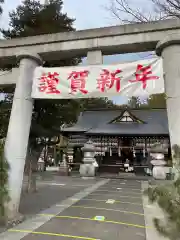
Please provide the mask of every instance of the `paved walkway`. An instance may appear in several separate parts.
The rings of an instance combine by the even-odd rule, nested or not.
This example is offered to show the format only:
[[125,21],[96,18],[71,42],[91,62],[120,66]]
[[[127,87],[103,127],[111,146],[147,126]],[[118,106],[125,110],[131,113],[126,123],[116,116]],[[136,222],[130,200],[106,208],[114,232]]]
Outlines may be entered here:
[[106,240],[117,240],[121,239],[146,240],[146,227],[151,227],[149,226],[145,227],[143,205],[142,204],[142,196],[141,183],[140,181],[124,180],[99,180],[98,182],[69,198],[38,214],[35,218],[28,220],[5,233],[0,235],[0,240],[4,239],[13,240],[42,240],[65,239]]
[[[22,192],[20,206],[20,213],[26,216],[27,217],[38,213],[50,207],[58,202],[60,202],[72,196],[78,192],[81,191],[86,188],[95,184],[98,180],[94,179],[86,181],[80,178],[75,178],[58,176],[54,176],[50,174],[48,178],[44,173],[42,180],[41,178],[37,181],[37,185],[38,191],[35,193],[28,193],[28,194],[24,191]],[[26,181],[25,179],[24,186],[25,186]]]

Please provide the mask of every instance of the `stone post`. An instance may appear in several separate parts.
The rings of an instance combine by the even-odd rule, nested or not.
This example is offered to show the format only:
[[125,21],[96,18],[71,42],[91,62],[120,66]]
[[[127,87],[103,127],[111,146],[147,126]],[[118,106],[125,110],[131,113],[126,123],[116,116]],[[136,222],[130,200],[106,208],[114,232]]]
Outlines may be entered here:
[[9,194],[11,199],[8,205],[8,219],[15,219],[18,214],[20,199],[23,181],[23,177],[26,155],[27,149],[32,116],[33,104],[33,99],[31,99],[32,84],[34,69],[43,62],[38,55],[27,53],[23,53],[16,56],[19,63],[19,78],[16,85],[11,113],[6,140],[5,147],[5,156],[10,165],[9,178]]
[[102,52],[100,50],[96,50],[94,51],[89,51],[87,54],[87,61],[88,65],[94,65],[101,64],[103,63],[103,59]]
[[95,166],[93,164],[95,161],[95,157],[94,159],[96,149],[94,145],[93,146],[93,142],[89,140],[84,146],[83,148],[82,146],[82,150],[84,154],[83,160],[83,164],[81,164],[80,168],[79,172],[80,170],[80,175],[83,177],[94,177],[95,175]]
[[[180,107],[179,109],[180,103],[180,34],[171,34],[158,43],[156,48],[156,52],[158,56],[162,56],[163,60],[164,77],[165,83],[165,91],[167,98],[167,110],[169,129],[170,140],[171,146],[171,151],[173,155],[173,150],[172,148],[174,144],[176,144],[180,146]],[[176,163],[174,162],[173,164],[175,169],[175,167]]]
[[154,144],[150,149],[150,155],[152,159],[150,163],[151,163],[153,167],[152,174],[154,178],[154,179],[161,180],[165,180],[166,178],[166,174],[164,166],[166,165],[166,163],[164,155],[166,151],[166,149],[160,144]]

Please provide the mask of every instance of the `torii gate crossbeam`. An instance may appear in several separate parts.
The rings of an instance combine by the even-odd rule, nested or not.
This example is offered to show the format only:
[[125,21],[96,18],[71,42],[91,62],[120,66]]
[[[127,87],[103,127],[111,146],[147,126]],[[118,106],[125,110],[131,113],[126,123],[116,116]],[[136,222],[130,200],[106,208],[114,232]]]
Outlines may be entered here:
[[0,40],[0,67],[5,63],[16,63],[16,56],[23,51],[34,53],[38,53],[43,60],[44,61],[57,60],[74,57],[86,57],[88,51],[96,50],[100,50],[103,55],[107,55],[149,51],[154,51],[159,40],[164,39],[168,35],[180,33],[180,19],[176,20],[172,20],[158,21],[149,23],[133,24],[93,29],[62,33],[41,35],[23,38],[17,38],[10,40]]

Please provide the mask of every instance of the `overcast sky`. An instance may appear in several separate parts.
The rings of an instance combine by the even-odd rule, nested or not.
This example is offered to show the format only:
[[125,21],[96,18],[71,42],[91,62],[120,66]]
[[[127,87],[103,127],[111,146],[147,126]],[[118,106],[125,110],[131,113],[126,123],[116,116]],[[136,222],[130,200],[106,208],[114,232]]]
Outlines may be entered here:
[[[110,5],[109,4],[109,0],[64,0],[64,7],[63,12],[67,12],[68,16],[76,19],[75,24],[75,26],[77,30],[90,28],[95,28],[115,25],[118,23],[112,16],[105,8]],[[150,55],[146,53],[144,54],[130,54],[104,57],[104,61],[106,64],[111,63],[125,61],[130,61],[137,60],[148,56]],[[5,4],[3,6],[4,12],[0,22],[1,27],[3,27],[3,28],[8,26],[8,20],[9,22],[8,15],[9,11],[16,8],[16,6],[22,2],[21,0],[5,0]],[[119,103],[124,103],[128,99],[120,97],[122,98],[115,98],[114,100]],[[143,1],[143,2],[146,0],[136,0],[136,4],[139,5],[139,3]],[[41,0],[42,3],[45,0]]]

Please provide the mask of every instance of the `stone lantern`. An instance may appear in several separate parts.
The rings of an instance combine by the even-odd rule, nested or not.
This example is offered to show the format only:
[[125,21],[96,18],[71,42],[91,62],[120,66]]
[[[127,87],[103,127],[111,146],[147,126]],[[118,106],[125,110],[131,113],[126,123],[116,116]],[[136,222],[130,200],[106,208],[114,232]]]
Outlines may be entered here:
[[63,154],[63,158],[61,164],[60,162],[59,171],[60,175],[63,176],[65,175],[66,177],[69,173],[68,164],[66,160],[66,156],[67,155]]
[[153,165],[152,176],[153,174],[154,179],[161,180],[165,180],[166,178],[166,172],[164,166],[166,163],[164,159],[164,154],[166,151],[166,150],[161,144],[157,144],[157,145],[152,146],[150,150],[150,155],[152,158],[151,164]]
[[83,145],[85,146],[81,148],[82,151],[84,155],[83,158],[83,164],[81,164],[80,168],[79,172],[80,170],[80,175],[83,177],[94,177],[95,175],[95,167],[93,163],[95,162],[95,157],[94,159],[96,149],[92,141],[90,139],[88,142]]

